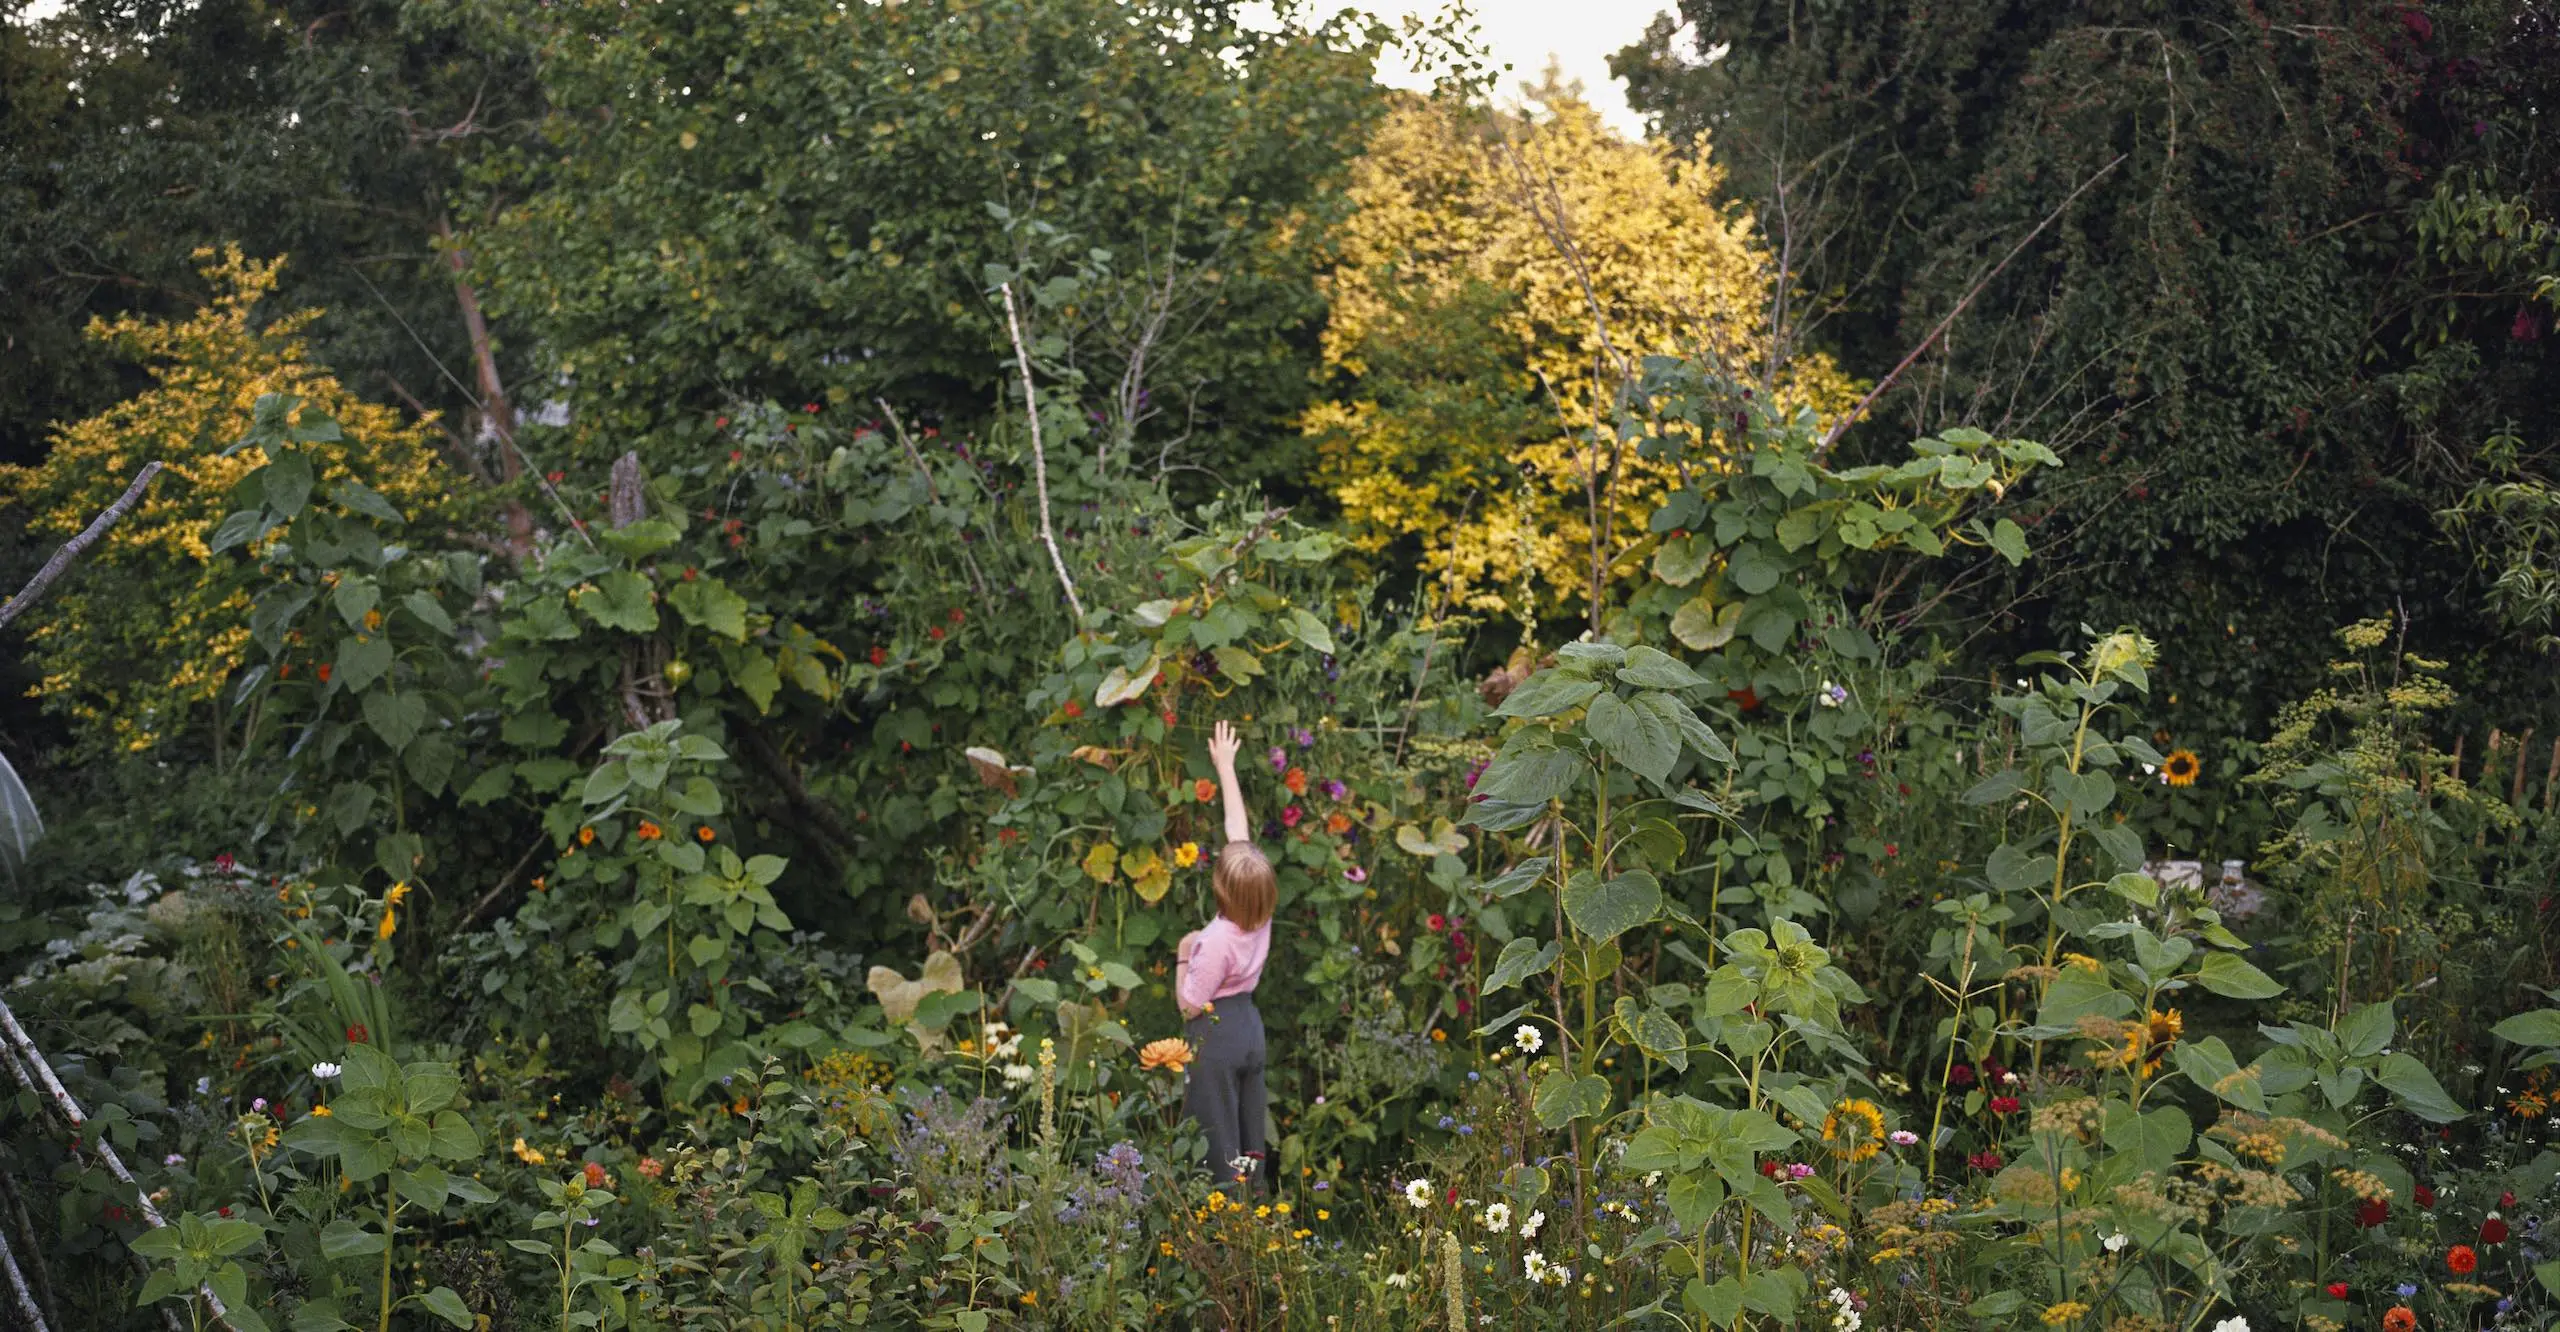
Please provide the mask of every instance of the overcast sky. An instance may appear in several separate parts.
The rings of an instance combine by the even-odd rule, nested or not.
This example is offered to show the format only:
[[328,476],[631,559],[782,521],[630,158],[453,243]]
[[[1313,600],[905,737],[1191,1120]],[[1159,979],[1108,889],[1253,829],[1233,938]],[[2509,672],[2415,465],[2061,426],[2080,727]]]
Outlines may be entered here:
[[[1637,39],[1656,14],[1675,9],[1674,0],[1474,0],[1480,28],[1495,60],[1514,67],[1498,93],[1507,100],[1521,82],[1535,79],[1553,54],[1567,78],[1582,81],[1587,96],[1608,122],[1631,137],[1642,137],[1643,123],[1626,107],[1624,86],[1609,76],[1607,57]],[[1362,6],[1389,17],[1439,11],[1444,0],[1365,0]],[[1416,83],[1401,70],[1382,69],[1381,80],[1401,87]]]

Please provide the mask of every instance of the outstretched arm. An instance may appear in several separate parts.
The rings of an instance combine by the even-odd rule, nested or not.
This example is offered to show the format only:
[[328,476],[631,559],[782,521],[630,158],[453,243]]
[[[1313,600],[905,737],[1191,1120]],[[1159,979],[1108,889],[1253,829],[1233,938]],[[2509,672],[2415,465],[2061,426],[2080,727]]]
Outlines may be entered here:
[[1222,719],[1215,725],[1208,749],[1222,789],[1226,837],[1229,842],[1251,841],[1252,832],[1235,767],[1235,761],[1241,742],[1232,724]]

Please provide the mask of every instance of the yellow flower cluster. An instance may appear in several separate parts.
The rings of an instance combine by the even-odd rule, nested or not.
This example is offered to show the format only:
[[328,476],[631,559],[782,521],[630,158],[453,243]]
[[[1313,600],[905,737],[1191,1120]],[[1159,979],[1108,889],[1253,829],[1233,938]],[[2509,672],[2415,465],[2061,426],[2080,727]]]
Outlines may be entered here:
[[104,577],[59,587],[31,633],[44,681],[34,692],[118,748],[143,752],[184,726],[244,664],[250,598],[235,586],[229,561],[213,558],[205,537],[228,511],[233,485],[268,460],[259,449],[220,456],[249,429],[257,399],[271,392],[298,397],[340,421],[344,439],[304,446],[318,473],[318,494],[338,480],[358,479],[414,518],[443,507],[454,480],[437,461],[429,427],[356,397],[308,357],[300,334],[321,312],[306,309],[254,327],[252,309],[273,290],[281,263],[250,260],[235,246],[195,254],[214,297],[195,313],[173,321],[133,315],[90,324],[88,336],[147,366],[153,383],[134,397],[55,432],[44,463],[34,468],[0,468],[0,496],[26,509],[34,536],[61,541],[79,530],[121,493],[146,460],[163,459],[171,472],[86,558]]

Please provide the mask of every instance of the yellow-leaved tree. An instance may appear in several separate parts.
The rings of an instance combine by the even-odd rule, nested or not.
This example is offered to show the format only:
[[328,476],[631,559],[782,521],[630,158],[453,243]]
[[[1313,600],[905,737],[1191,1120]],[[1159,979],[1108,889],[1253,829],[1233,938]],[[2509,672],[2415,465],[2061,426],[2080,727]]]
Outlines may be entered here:
[[[1705,357],[1754,378],[1771,365],[1770,298],[1775,267],[1748,220],[1717,203],[1718,173],[1702,142],[1690,156],[1623,139],[1550,74],[1536,114],[1496,112],[1416,96],[1387,116],[1352,172],[1349,217],[1336,231],[1323,355],[1333,392],[1301,420],[1351,537],[1369,551],[1399,548],[1433,574],[1454,606],[1531,618],[1591,599],[1595,548],[1607,583],[1633,570],[1671,471],[1614,446],[1619,389],[1650,355]],[[1837,412],[1853,401],[1850,384],[1825,357],[1795,356],[1766,377],[1779,400]]]
[[258,398],[271,392],[298,397],[342,423],[344,438],[308,448],[322,488],[338,479],[360,480],[415,517],[440,506],[451,479],[438,464],[428,426],[356,397],[324,369],[309,362],[298,333],[321,314],[305,309],[257,327],[252,310],[272,289],[283,260],[257,262],[234,246],[195,255],[213,298],[187,318],[95,320],[86,332],[146,366],[153,382],[145,391],[88,419],[57,428],[41,466],[0,468],[0,497],[24,508],[31,531],[65,540],[120,495],[143,465],[156,458],[169,468],[142,501],[26,621],[43,677],[35,692],[53,710],[74,717],[85,740],[141,752],[182,732],[199,710],[218,709],[221,688],[239,665],[248,639],[248,600],[207,547],[208,531],[229,512],[232,486],[267,460],[259,448],[220,455],[248,431]]

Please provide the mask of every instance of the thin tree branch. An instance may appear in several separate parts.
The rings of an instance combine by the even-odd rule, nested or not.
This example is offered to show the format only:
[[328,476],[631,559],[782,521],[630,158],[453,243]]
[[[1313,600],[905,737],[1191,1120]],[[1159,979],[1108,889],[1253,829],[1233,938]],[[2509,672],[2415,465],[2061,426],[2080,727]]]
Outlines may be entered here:
[[1009,282],[1000,286],[1007,314],[1009,332],[1021,376],[1034,455],[1036,491],[1039,509],[1040,536],[1081,630],[1085,614],[1075,584],[1061,555],[1054,534],[1042,436],[1031,367],[1020,329],[1015,299]]
[[60,548],[16,595],[0,606],[0,627],[5,627],[46,591],[86,549],[129,513],[145,493],[150,483],[163,468],[162,462],[153,461],[145,465],[121,497],[102,512],[83,530]]
[[1952,324],[2004,269],[2078,198],[2129,156],[2121,154],[2084,181],[2009,250],[1990,271],[1972,285],[1956,304],[1921,341],[1846,414],[1839,419],[1824,436],[1816,450],[1817,457],[1827,452],[1838,440]]

